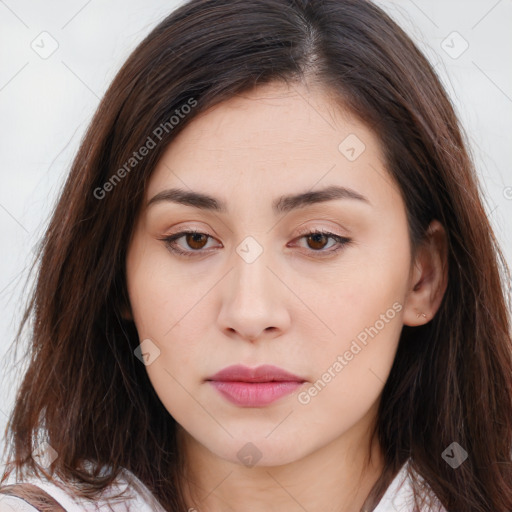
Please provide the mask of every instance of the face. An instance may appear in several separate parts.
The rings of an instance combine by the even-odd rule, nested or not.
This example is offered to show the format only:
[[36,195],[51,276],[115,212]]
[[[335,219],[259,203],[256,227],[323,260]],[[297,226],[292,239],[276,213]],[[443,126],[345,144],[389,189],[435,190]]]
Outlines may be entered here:
[[[132,316],[138,330],[148,375],[163,405],[183,429],[187,439],[219,458],[241,464],[249,455],[255,464],[271,466],[294,462],[341,439],[365,433],[375,417],[378,400],[393,363],[402,326],[403,307],[410,284],[411,261],[406,212],[399,190],[385,168],[377,137],[362,124],[344,113],[326,94],[297,85],[270,84],[225,102],[196,117],[165,151],[148,184],[144,208],[134,229],[127,257],[127,280]],[[239,364],[247,371],[217,376],[218,371]],[[274,368],[250,374],[252,369],[269,364],[293,375],[285,375]],[[214,199],[198,198],[197,193]]]

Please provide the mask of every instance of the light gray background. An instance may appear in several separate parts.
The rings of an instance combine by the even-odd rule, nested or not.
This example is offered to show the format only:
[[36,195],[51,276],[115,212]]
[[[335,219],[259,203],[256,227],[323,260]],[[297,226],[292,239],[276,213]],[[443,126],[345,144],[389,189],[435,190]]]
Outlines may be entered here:
[[[43,2],[20,0],[0,0],[0,222],[1,244],[0,282],[0,433],[1,441],[16,384],[9,375],[5,379],[6,355],[12,342],[26,296],[25,280],[32,249],[39,240],[80,141],[102,95],[124,61],[142,38],[180,2],[173,1],[148,0],[50,0]],[[402,0],[386,1],[378,0],[378,4],[388,11],[410,35],[436,67],[466,129],[486,197],[486,206],[508,262],[512,263],[512,240],[510,233],[512,214],[512,69],[512,0]],[[44,54],[58,44],[58,48],[50,57]]]

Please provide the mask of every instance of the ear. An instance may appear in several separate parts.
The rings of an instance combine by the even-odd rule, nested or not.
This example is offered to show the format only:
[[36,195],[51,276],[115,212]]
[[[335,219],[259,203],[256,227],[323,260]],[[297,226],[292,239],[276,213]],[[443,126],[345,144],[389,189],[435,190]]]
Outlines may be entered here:
[[435,220],[429,225],[424,239],[417,250],[411,271],[408,293],[405,302],[403,321],[404,325],[415,326],[426,324],[434,317],[439,308],[446,290],[448,279],[447,236],[442,224]]

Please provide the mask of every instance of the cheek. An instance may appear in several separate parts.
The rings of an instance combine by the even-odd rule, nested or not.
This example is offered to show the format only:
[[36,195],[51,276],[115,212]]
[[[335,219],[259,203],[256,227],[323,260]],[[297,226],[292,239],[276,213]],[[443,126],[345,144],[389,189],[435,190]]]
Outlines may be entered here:
[[158,357],[155,362],[147,367],[150,378],[155,377],[155,388],[158,393],[160,384],[165,388],[174,387],[175,383],[171,376],[176,377],[178,382],[186,382],[184,372],[188,369],[197,367],[198,358],[198,346],[202,338],[195,309],[201,309],[199,305],[194,308],[194,292],[187,293],[188,298],[184,300],[183,294],[176,294],[174,284],[156,274],[142,278],[136,277],[132,282],[134,292],[130,297],[134,319],[140,341],[148,339],[157,347]]
[[205,284],[171,268],[170,258],[166,251],[152,244],[137,240],[129,251],[127,259],[127,286],[133,317],[141,344],[148,338],[157,347],[152,349],[159,354],[146,369],[158,395],[162,398],[170,394],[180,400],[180,383],[186,383],[190,378],[190,369],[196,370],[202,355],[199,350],[200,340],[205,338],[200,331],[200,320],[206,301],[201,302],[199,298],[205,294]]
[[154,338],[161,341],[169,331],[179,320],[183,302],[176,290],[183,290],[186,285],[178,273],[169,271],[169,256],[166,251],[152,242],[148,242],[143,236],[139,236],[130,248],[127,257],[127,288],[134,320],[141,339]]
[[363,418],[377,401],[384,387],[393,363],[402,326],[401,317],[401,305],[396,302],[382,310],[384,320],[378,317],[376,321],[372,314],[367,314],[368,320],[363,317],[365,313],[358,313],[358,321],[347,315],[347,322],[338,321],[338,334],[333,342],[322,351],[322,356],[318,350],[311,357],[317,372],[312,383],[296,396],[305,418],[312,418],[316,425],[332,425],[329,431],[333,437],[344,431],[349,429]]
[[365,246],[361,245],[330,278],[323,283],[325,294],[316,293],[311,302],[316,305],[315,311],[324,324],[316,321],[317,331],[323,333],[321,337],[322,351],[317,344],[315,349],[309,353],[316,372],[315,378],[318,385],[304,396],[303,403],[317,401],[319,414],[323,414],[322,407],[361,412],[371,404],[381,392],[392,366],[402,328],[403,305],[406,293],[410,261],[408,242],[405,230],[403,242],[392,242],[384,237],[375,237],[372,243]]
[[186,294],[188,298],[184,300],[183,294],[178,294],[173,290],[180,289],[179,277],[169,273],[162,269],[157,260],[146,253],[146,259],[130,277],[129,293],[133,315],[140,341],[149,339],[155,345],[150,345],[157,355],[146,367],[147,374],[157,395],[166,409],[178,423],[189,421],[203,423],[208,419],[204,417],[204,411],[197,407],[197,403],[192,398],[190,392],[196,393],[190,383],[193,379],[197,379],[200,356],[196,339],[201,337],[193,334],[194,326],[190,320],[198,320],[192,313],[186,314],[193,306],[192,298],[196,298],[193,291]]
[[165,408],[168,412],[178,423],[186,425],[210,425],[211,419],[199,402],[194,396],[197,392],[190,384],[191,376],[194,366],[187,366],[183,364],[179,364],[179,356],[173,353],[173,360],[174,364],[170,364],[170,360],[166,358],[163,352],[162,356],[149,366],[146,367],[147,373],[153,387],[157,395]]
[[[296,293],[308,304],[315,318],[308,314],[310,322],[309,328],[304,324],[303,329],[316,330],[316,339],[321,340],[323,347],[329,347],[330,358],[334,352],[347,350],[352,340],[359,336],[364,341],[366,329],[377,324],[379,339],[385,337],[392,329],[390,319],[396,326],[388,343],[396,344],[401,329],[400,314],[407,291],[410,263],[408,239],[404,233],[404,240],[400,242],[392,242],[385,237],[369,237],[369,242],[361,242],[344,256],[339,264],[328,273],[316,275],[310,278],[294,279]],[[317,353],[323,357],[325,353]]]

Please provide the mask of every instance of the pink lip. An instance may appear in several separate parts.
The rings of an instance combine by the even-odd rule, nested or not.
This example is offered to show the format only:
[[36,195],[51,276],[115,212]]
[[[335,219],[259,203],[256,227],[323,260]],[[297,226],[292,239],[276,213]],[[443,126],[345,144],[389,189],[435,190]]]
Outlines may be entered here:
[[234,365],[224,369],[207,379],[227,400],[239,406],[256,407],[267,405],[294,391],[303,384],[306,380],[282,369],[271,365],[264,365],[254,368],[250,368],[240,365]]

